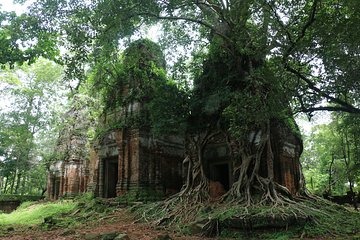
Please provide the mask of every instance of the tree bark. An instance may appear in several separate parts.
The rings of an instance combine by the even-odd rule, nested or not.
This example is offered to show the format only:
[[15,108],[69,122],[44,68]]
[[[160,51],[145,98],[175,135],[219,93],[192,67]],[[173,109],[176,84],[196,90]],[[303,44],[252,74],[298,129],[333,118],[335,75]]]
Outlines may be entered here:
[[13,194],[14,192],[14,187],[15,183],[18,170],[17,168],[13,176],[11,183],[10,190],[10,194]]
[[15,189],[14,193],[17,194],[18,194],[18,191],[20,186],[22,174],[21,170],[20,172],[19,170],[17,176],[16,180]]

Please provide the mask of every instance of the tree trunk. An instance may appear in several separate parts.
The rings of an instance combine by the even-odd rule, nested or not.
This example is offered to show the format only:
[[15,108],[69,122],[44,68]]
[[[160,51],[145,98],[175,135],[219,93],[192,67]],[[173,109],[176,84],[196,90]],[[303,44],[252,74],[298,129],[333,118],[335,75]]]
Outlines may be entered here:
[[14,193],[17,194],[18,194],[18,192],[20,185],[21,181],[22,173],[21,171],[18,171],[16,182],[15,189]]
[[331,195],[332,193],[332,167],[334,163],[335,159],[335,156],[333,152],[332,157],[332,158],[329,168],[329,172],[328,187],[328,193],[326,194]]
[[4,184],[4,178],[2,175],[0,178],[0,194],[2,194],[4,187],[3,182]]
[[8,177],[7,175],[5,180],[3,193],[6,194],[7,193],[7,189],[9,176]]
[[16,169],[15,173],[13,175],[12,182],[11,180],[10,194],[13,194],[14,192],[14,187],[15,183],[18,170]]
[[21,194],[25,194],[27,193],[29,194],[28,190],[25,188],[27,187],[26,184],[28,178],[29,177],[25,175],[22,179],[21,183],[21,187],[20,192]]
[[187,135],[186,152],[186,157],[184,161],[184,165],[187,173],[185,184],[179,194],[182,199],[186,198],[188,200],[198,202],[203,202],[209,200],[209,181],[205,174],[203,166],[203,151],[205,146],[207,142],[214,134],[209,135],[208,130],[206,133],[194,135]]

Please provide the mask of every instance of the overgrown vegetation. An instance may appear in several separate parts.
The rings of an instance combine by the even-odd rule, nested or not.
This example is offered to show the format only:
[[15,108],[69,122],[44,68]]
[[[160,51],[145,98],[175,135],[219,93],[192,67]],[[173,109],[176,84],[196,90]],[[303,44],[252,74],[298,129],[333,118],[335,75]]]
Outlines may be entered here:
[[40,59],[31,66],[17,66],[13,69],[6,68],[1,71],[0,76],[0,87],[1,91],[0,95],[3,100],[0,109],[0,195],[5,194],[20,194],[39,195],[43,194],[46,189],[46,181],[48,162],[53,154],[53,148],[56,143],[57,134],[62,125],[60,120],[66,101],[64,98],[67,92],[61,84],[61,80],[63,76],[63,67],[45,59]]
[[[358,77],[360,35],[358,31],[360,6],[358,0],[300,1],[287,0],[275,1],[260,0],[192,1],[188,0],[154,1],[135,0],[131,1],[70,1],[36,0],[31,7],[32,13],[17,16],[13,13],[0,13],[1,66],[17,69],[1,73],[1,90],[14,98],[11,111],[2,111],[0,117],[0,192],[5,193],[39,193],[44,191],[46,163],[66,157],[49,152],[48,146],[53,147],[61,110],[48,111],[52,102],[56,102],[54,86],[61,90],[62,69],[52,63],[41,61],[29,67],[15,65],[33,61],[40,56],[58,60],[57,44],[68,47],[60,62],[66,64],[66,83],[73,97],[79,94],[92,95],[101,101],[102,107],[91,106],[96,117],[90,120],[94,122],[103,117],[105,127],[100,125],[97,132],[73,132],[79,135],[101,139],[111,129],[149,128],[151,133],[182,134],[186,135],[184,167],[186,174],[184,186],[178,194],[146,211],[160,223],[196,221],[198,209],[205,204],[201,214],[212,217],[203,224],[206,228],[224,224],[227,217],[238,216],[251,230],[265,219],[305,219],[304,236],[312,236],[310,224],[315,223],[318,234],[325,234],[325,227],[331,230],[329,234],[342,234],[329,223],[330,216],[338,216],[341,223],[347,221],[336,213],[355,214],[309,196],[303,183],[297,156],[288,161],[293,164],[282,172],[273,166],[278,158],[276,148],[281,145],[280,131],[289,130],[295,139],[291,144],[301,153],[302,141],[293,118],[294,112],[304,112],[310,117],[317,111],[341,112],[331,128],[323,127],[312,137],[319,140],[311,146],[318,157],[310,156],[304,160],[309,185],[315,193],[342,194],[347,190],[344,186],[346,182],[353,198],[359,175],[359,98],[360,88]],[[233,181],[228,192],[218,201],[229,209],[218,205],[219,213],[213,211],[209,196],[210,180],[205,168],[204,150],[208,143],[222,137],[226,142],[232,166],[231,172]],[[155,23],[161,24],[164,33],[160,41],[169,57],[171,51],[188,53],[186,61],[181,57],[167,73],[165,59],[158,45],[143,39],[127,44],[124,39],[134,40],[139,31]],[[85,198],[87,203],[78,203],[86,208],[74,214],[74,219],[90,218],[101,210],[96,199]],[[292,191],[275,175],[289,173],[297,176]],[[147,200],[147,194],[136,192],[124,197],[126,203],[135,199]],[[130,47],[119,55],[119,43]],[[80,146],[80,156],[87,155]],[[106,110],[101,118],[98,109]],[[349,220],[348,224],[352,229],[355,223]],[[349,229],[344,227],[344,234],[349,234]],[[140,106],[144,111],[136,114]]]
[[305,151],[302,158],[304,173],[307,183],[307,188],[312,192],[319,195],[345,195],[348,191],[354,198],[359,189],[358,185],[360,166],[359,138],[360,134],[359,116],[338,113],[330,116],[329,124],[319,125],[313,128],[311,133],[305,139]]
[[[183,234],[197,234],[205,236],[214,236],[218,234],[220,238],[253,239],[275,239],[316,238],[320,237],[331,238],[342,238],[355,237],[359,235],[359,212],[340,206],[319,198],[301,198],[291,204],[272,206],[251,206],[247,207],[229,203],[211,203],[200,205],[188,205],[187,214],[175,215],[169,218],[162,205],[168,202],[133,203],[133,199],[114,199],[110,200],[95,198],[90,194],[84,194],[72,200],[61,200],[54,202],[25,202],[15,211],[10,214],[0,214],[0,228],[5,230],[2,234],[9,234],[7,230],[11,226],[17,229],[23,229],[27,226],[31,226],[36,229],[48,230],[60,228],[65,229],[75,229],[92,222],[107,219],[111,223],[119,206],[126,207],[131,212],[135,212],[137,221],[147,222],[158,227],[169,227]],[[179,205],[173,205],[176,209]],[[177,211],[182,211],[178,207]]]
[[[201,234],[205,236],[213,236],[218,235],[222,237],[230,237],[238,239],[276,239],[311,238],[325,237],[326,238],[348,238],[352,236],[358,236],[359,232],[358,227],[360,223],[359,218],[359,213],[351,208],[346,208],[320,198],[300,198],[292,203],[273,206],[251,206],[247,207],[235,204],[206,204],[194,206],[188,205],[189,211],[185,214],[174,214],[170,219],[162,204],[154,203],[133,207],[132,211],[136,212],[139,218],[143,221],[154,223],[158,225],[169,225],[173,228],[177,228],[177,231],[187,234]],[[176,211],[181,212],[181,209],[176,209]]]
[[0,226],[4,227],[13,226],[36,226],[45,230],[58,227],[75,227],[87,221],[91,221],[107,215],[116,209],[117,203],[110,205],[106,200],[94,198],[92,194],[83,194],[71,200],[60,200],[52,202],[24,202],[14,211],[8,214],[0,214]]
[[93,92],[99,96],[101,103],[104,107],[101,114],[100,122],[96,130],[96,138],[101,140],[102,136],[110,131],[116,129],[144,128],[148,128],[151,133],[158,135],[161,133],[172,133],[181,134],[184,130],[184,121],[187,114],[185,109],[187,102],[186,93],[180,90],[176,83],[167,77],[166,72],[166,62],[159,45],[147,39],[141,39],[131,43],[127,49],[117,59],[110,61],[107,59],[98,63],[90,75],[89,80]]

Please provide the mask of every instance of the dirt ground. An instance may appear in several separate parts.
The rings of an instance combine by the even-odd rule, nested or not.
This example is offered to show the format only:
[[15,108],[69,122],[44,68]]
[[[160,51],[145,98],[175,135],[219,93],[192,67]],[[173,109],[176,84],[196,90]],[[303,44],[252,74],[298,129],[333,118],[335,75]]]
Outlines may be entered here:
[[[84,222],[75,226],[70,226],[67,228],[63,228],[55,227],[49,230],[45,230],[38,226],[19,226],[11,228],[0,228],[0,240],[4,239],[17,240],[53,240],[68,240],[72,239],[77,240],[85,239],[92,240],[101,239],[101,234],[114,233],[121,234],[126,234],[130,240],[211,240],[216,240],[220,238],[208,238],[201,236],[192,235],[192,236],[179,233],[176,229],[167,229],[153,225],[153,224],[136,221],[134,217],[124,208],[120,208],[111,214],[101,217],[95,221],[88,222]],[[360,239],[360,235],[341,237],[337,236],[324,236],[313,238],[304,238],[300,236],[291,239],[313,240],[342,239]],[[256,239],[250,236],[240,239]],[[235,238],[227,238],[221,237],[222,240],[229,240]],[[170,238],[166,238],[167,234]]]
[[11,229],[6,235],[6,237],[0,237],[0,239],[25,240],[46,239],[68,240],[69,239],[90,239],[92,235],[115,232],[127,234],[131,240],[151,240],[156,239],[161,235],[168,235],[175,240],[194,240],[217,239],[215,238],[207,238],[199,236],[185,236],[168,229],[163,229],[153,226],[150,224],[136,222],[133,217],[129,216],[129,213],[122,209],[120,209],[113,214],[112,214],[95,222],[92,222],[75,227],[71,227],[68,229],[62,229],[42,230],[36,227],[30,228],[28,227],[24,229],[14,227],[14,230]]

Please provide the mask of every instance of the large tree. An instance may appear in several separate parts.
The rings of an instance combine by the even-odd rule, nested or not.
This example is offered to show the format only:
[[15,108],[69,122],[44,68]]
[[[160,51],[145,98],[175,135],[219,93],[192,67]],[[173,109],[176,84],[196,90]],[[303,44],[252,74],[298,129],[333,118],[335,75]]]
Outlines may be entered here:
[[[239,76],[249,71],[249,67],[256,68],[257,63],[266,60],[275,64],[278,77],[286,89],[296,96],[298,110],[309,112],[320,110],[340,110],[359,113],[358,103],[354,101],[359,87],[356,78],[356,68],[359,40],[356,29],[359,19],[357,12],[359,4],[354,0],[344,2],[315,0],[311,1],[292,1],[242,0],[188,1],[184,0],[158,1],[60,1],[46,1],[38,0],[33,9],[45,27],[59,31],[68,39],[63,41],[69,48],[68,59],[72,59],[71,64],[81,65],[79,61],[97,61],[102,57],[110,57],[118,48],[120,40],[138,33],[144,24],[152,24],[160,22],[166,29],[166,38],[161,41],[170,44],[168,39],[172,40],[174,45],[197,46],[203,42],[221,41],[222,52],[238,63]],[[344,87],[348,91],[344,96]]]
[[[343,111],[354,113],[360,112],[357,100],[359,89],[355,67],[345,62],[350,59],[356,63],[358,54],[358,37],[355,29],[359,22],[356,9],[358,5],[355,0],[346,2],[313,0],[314,1],[222,0],[213,0],[126,1],[66,1],[38,0],[33,7],[33,12],[50,32],[57,31],[64,36],[63,43],[69,48],[66,57],[68,77],[78,80],[75,91],[84,79],[82,74],[89,65],[107,62],[116,56],[120,42],[137,34],[144,26],[157,23],[162,24],[165,37],[162,42],[173,47],[184,46],[184,51],[188,49],[193,50],[192,61],[193,71],[186,69],[193,78],[192,104],[190,111],[187,146],[189,171],[188,180],[180,196],[202,201],[208,198],[208,180],[203,169],[203,153],[205,144],[216,135],[223,134],[238,161],[234,175],[235,181],[227,196],[241,202],[252,203],[254,192],[263,192],[262,201],[278,202],[284,200],[278,192],[288,195],[288,191],[274,181],[274,163],[271,136],[274,134],[271,129],[273,125],[292,125],[292,111],[302,111],[310,114],[316,110]],[[183,70],[184,64],[175,64],[174,76]],[[264,174],[259,173],[261,165],[267,166]],[[255,140],[256,136],[260,136],[259,141]]]

